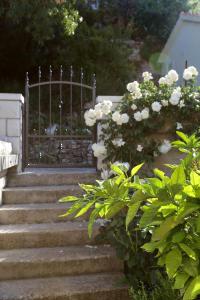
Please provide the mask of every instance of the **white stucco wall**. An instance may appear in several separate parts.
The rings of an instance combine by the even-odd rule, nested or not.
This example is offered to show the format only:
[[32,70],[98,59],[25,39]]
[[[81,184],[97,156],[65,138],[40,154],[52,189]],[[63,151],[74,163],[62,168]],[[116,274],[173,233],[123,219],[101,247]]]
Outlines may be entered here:
[[21,169],[22,157],[22,106],[24,102],[24,97],[20,94],[0,93],[0,140],[10,142],[12,145],[12,152],[13,154],[17,154],[19,158],[19,170]]
[[[162,75],[165,75],[168,70],[172,68],[177,70],[181,78],[185,67],[185,63],[187,59],[189,65],[195,65],[200,72],[200,56],[199,52],[200,46],[200,17],[186,16],[181,16],[179,20],[166,45],[164,50],[161,55],[160,61],[164,62],[162,65]],[[179,83],[183,83],[182,77]],[[197,82],[200,83],[200,77]]]

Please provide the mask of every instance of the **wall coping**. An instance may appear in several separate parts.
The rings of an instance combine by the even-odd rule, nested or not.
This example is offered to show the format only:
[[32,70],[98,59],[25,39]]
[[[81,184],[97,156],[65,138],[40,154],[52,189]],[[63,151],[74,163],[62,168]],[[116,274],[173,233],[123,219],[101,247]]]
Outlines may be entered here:
[[22,101],[20,102],[24,103],[24,98],[22,94],[16,93],[0,93],[0,102],[1,100],[12,101]]
[[1,172],[8,169],[9,168],[13,167],[18,165],[18,161],[19,159],[18,155],[14,154],[9,154],[11,155],[0,155],[0,172]]
[[99,103],[103,101],[104,100],[109,100],[114,103],[119,103],[121,100],[123,96],[109,96],[105,95],[107,96],[99,96],[96,98],[96,102]]

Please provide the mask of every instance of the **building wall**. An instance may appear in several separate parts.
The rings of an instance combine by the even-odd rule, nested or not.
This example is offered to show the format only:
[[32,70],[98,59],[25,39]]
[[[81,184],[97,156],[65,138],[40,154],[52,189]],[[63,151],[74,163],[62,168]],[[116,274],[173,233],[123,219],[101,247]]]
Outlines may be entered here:
[[[180,30],[177,34],[171,45],[165,58],[165,62],[162,67],[162,74],[165,75],[168,70],[172,68],[177,70],[181,78],[185,67],[185,61],[188,60],[188,65],[195,65],[200,72],[200,56],[199,52],[200,46],[200,22],[193,22],[183,21]],[[179,83],[181,84],[184,82],[182,78]],[[199,82],[200,84],[200,79]]]

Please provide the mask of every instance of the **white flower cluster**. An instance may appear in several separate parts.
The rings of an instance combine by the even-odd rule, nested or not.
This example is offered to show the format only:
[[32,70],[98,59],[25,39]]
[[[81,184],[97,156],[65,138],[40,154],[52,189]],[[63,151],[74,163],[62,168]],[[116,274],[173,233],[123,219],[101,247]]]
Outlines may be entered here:
[[178,87],[176,88],[175,88],[169,100],[169,102],[173,105],[178,105],[181,97],[182,96],[181,93],[181,89],[182,88]]
[[197,70],[194,66],[191,66],[189,67],[184,70],[183,77],[186,81],[190,80],[195,79],[198,75],[199,74]]
[[161,85],[162,84],[170,85],[170,86],[177,82],[179,78],[179,77],[178,73],[174,70],[170,70],[166,76],[165,77],[161,77],[159,80],[159,84]]
[[133,100],[137,99],[141,99],[142,97],[142,95],[140,87],[138,82],[136,81],[132,82],[127,84],[127,89],[131,94]]
[[117,111],[112,114],[112,119],[115,123],[116,122],[117,125],[120,125],[128,123],[129,119],[129,118],[128,114],[124,113],[122,114],[118,111]]
[[140,122],[141,121],[149,118],[149,108],[145,107],[147,108],[145,108],[141,111],[136,111],[138,112],[134,113],[134,119],[138,122]]
[[151,73],[149,72],[143,72],[142,76],[145,82],[147,82],[153,79],[153,77]]
[[113,140],[112,141],[113,145],[117,147],[121,147],[125,145],[125,140],[124,142],[122,138],[117,138]]
[[106,156],[107,151],[105,145],[102,143],[95,143],[92,145],[92,149],[94,153],[95,158],[96,157],[102,157]]
[[162,107],[161,103],[157,101],[154,101],[151,106],[152,110],[155,112],[160,112],[160,111]]
[[106,100],[102,101],[102,102],[95,105],[94,109],[89,109],[89,110],[85,112],[84,116],[85,122],[87,126],[94,126],[97,120],[104,118],[102,117],[107,115],[111,112],[112,106],[112,102],[108,100]]
[[158,151],[159,150],[161,154],[165,154],[169,152],[170,151],[172,147],[170,141],[168,140],[164,140],[162,144],[158,147]]

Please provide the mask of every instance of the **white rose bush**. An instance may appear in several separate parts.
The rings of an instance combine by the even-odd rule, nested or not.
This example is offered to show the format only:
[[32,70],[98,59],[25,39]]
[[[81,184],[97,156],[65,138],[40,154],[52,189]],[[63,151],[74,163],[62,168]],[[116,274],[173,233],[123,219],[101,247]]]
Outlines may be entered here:
[[114,108],[111,101],[106,100],[85,112],[85,121],[87,126],[91,127],[100,122],[102,128],[101,130],[100,141],[92,146],[94,152],[94,156],[102,159],[105,165],[111,162],[120,161],[124,161],[129,162],[131,166],[137,163],[146,161],[148,163],[154,160],[154,158],[161,154],[165,154],[169,152],[171,148],[170,139],[174,138],[176,130],[179,129],[187,133],[193,132],[199,127],[200,113],[200,87],[195,84],[198,76],[198,71],[193,65],[184,70],[183,77],[185,84],[178,87],[179,74],[174,70],[170,70],[166,76],[161,78],[156,83],[151,73],[145,71],[142,75],[143,78],[141,82],[135,81],[127,84],[127,91],[118,106]]

